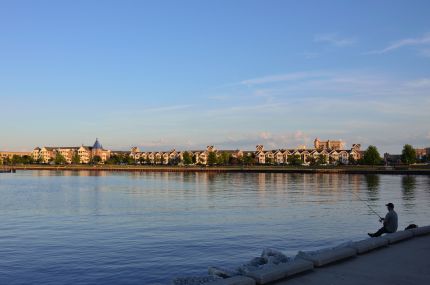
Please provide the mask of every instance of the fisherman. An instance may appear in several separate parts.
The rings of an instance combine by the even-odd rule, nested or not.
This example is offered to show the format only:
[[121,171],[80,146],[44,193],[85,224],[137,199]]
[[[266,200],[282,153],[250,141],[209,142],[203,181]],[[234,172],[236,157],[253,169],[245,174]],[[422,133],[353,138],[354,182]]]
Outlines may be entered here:
[[393,233],[397,231],[398,225],[398,218],[397,214],[394,210],[394,205],[393,203],[390,203],[386,204],[388,211],[388,212],[385,217],[386,218],[380,218],[380,222],[383,222],[383,227],[379,229],[376,233],[369,233],[367,234],[371,237],[378,237],[385,233]]

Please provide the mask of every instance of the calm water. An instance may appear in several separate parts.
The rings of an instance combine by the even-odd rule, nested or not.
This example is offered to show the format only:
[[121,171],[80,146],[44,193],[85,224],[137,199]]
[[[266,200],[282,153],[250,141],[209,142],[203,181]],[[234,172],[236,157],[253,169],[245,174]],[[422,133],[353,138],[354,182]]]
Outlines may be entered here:
[[385,214],[385,202],[393,202],[399,215],[399,227],[403,228],[410,223],[430,224],[430,176],[379,176],[316,174],[233,174],[183,173],[109,173],[29,171],[12,174],[0,174],[0,284],[169,284],[171,279],[178,276],[205,275],[209,266],[234,267],[258,255],[264,247],[272,247],[293,255],[300,249],[315,249],[365,237],[367,232],[376,230],[379,226],[378,219],[353,193],[368,201],[381,215]]

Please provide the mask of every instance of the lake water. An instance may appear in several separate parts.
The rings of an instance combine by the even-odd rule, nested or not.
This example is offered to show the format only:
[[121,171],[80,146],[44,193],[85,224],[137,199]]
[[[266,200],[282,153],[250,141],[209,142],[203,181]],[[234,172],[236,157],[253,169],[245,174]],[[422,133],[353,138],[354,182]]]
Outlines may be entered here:
[[385,215],[385,204],[392,201],[399,216],[399,229],[415,222],[419,225],[430,224],[430,176],[317,174],[141,173],[19,171],[15,174],[0,174],[0,284],[169,284],[174,277],[195,275],[204,276],[209,266],[235,267],[260,254],[263,248],[270,247],[281,250],[290,255],[295,255],[298,250],[316,249],[366,237],[367,232],[375,231],[380,226],[378,219],[358,197],[369,202],[380,215]]

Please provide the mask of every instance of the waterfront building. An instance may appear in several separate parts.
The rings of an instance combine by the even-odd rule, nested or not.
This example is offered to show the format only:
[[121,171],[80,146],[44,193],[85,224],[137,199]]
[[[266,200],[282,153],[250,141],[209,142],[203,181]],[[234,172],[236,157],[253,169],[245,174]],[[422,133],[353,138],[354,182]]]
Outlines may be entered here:
[[[305,165],[309,164],[311,158],[318,160],[322,154],[326,163],[336,164],[339,163],[346,164],[350,163],[350,159],[358,160],[362,157],[361,144],[353,144],[351,149],[342,149],[338,146],[343,146],[343,142],[330,140],[324,141],[320,141],[316,138],[315,142],[317,142],[314,149],[309,149],[304,146],[300,146],[295,149],[283,149],[265,150],[263,145],[257,145],[255,151],[229,150],[219,150],[213,146],[207,146],[205,150],[199,150],[177,151],[174,149],[170,151],[150,152],[141,151],[138,147],[132,147],[129,153],[130,157],[137,163],[144,164],[165,164],[163,165],[177,164],[183,161],[183,156],[185,152],[189,153],[195,164],[207,165],[209,154],[213,152],[219,157],[224,154],[227,154],[229,158],[240,159],[246,156],[252,156],[257,164],[275,164],[279,165],[288,164],[292,156],[298,156]],[[333,149],[328,148],[328,146],[333,147]]]
[[415,148],[416,156],[417,160],[420,161],[424,160],[425,159],[429,160],[430,156],[430,148]]
[[132,147],[130,151],[113,151],[104,149],[97,138],[95,142],[92,146],[69,147],[37,147],[30,153],[26,153],[32,156],[35,161],[46,163],[51,163],[59,153],[64,158],[66,163],[73,163],[75,157],[79,156],[79,162],[83,164],[89,164],[96,156],[100,157],[101,164],[105,162],[112,156],[129,157],[137,164],[175,165],[181,163],[185,152],[189,154],[194,164],[207,165],[210,153],[215,153],[218,158],[223,157],[224,164],[233,161],[241,161],[245,157],[252,157],[255,164],[271,164],[282,165],[289,164],[292,157],[298,156],[304,165],[308,165],[313,160],[320,161],[322,155],[326,163],[335,164],[341,163],[346,164],[350,163],[350,159],[359,160],[363,155],[360,144],[353,144],[351,149],[345,149],[342,141],[338,140],[332,140],[322,141],[317,138],[314,142],[314,148],[308,148],[303,145],[293,149],[279,149],[265,150],[264,145],[257,145],[255,150],[219,150],[212,145],[208,146],[202,150],[188,150],[178,151],[174,149],[167,151],[142,151],[136,146]]
[[384,160],[385,164],[391,165],[400,164],[401,164],[401,155],[399,154],[394,154],[384,153]]
[[344,142],[340,140],[332,140],[322,141],[318,138],[317,137],[314,141],[314,145],[315,149],[321,150],[325,149],[334,150],[340,150],[344,148]]
[[1,164],[6,160],[12,160],[14,156],[22,157],[26,156],[30,156],[31,158],[31,152],[23,152],[5,151],[0,151],[0,164]]
[[72,163],[73,157],[77,154],[79,158],[80,163],[85,164],[90,163],[93,158],[97,156],[100,157],[101,161],[104,162],[109,158],[111,154],[111,150],[105,150],[97,139],[96,139],[95,143],[91,146],[69,147],[47,146],[34,148],[31,155],[35,161],[39,161],[43,163],[51,163],[59,153],[65,159],[66,163]]
[[[346,164],[350,163],[350,159],[358,160],[362,157],[361,144],[353,144],[351,149],[343,149],[344,145],[342,141],[331,141],[333,140],[322,141],[315,139],[314,149],[308,149],[304,146],[300,146],[295,149],[291,149],[265,150],[263,145],[257,145],[255,152],[255,162],[258,164],[288,164],[292,156],[298,156],[305,165],[309,164],[310,158],[319,159],[320,155],[324,156],[326,163],[336,164],[339,163]],[[328,148],[329,146],[334,148]]]

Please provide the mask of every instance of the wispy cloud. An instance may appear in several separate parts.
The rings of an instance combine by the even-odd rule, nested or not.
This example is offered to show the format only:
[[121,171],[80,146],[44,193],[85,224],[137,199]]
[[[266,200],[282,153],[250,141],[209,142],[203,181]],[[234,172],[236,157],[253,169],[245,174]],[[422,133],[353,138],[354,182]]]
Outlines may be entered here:
[[144,141],[140,143],[140,146],[147,148],[156,147],[160,148],[161,147],[171,146],[172,144],[171,142],[164,138],[162,139],[148,141]]
[[305,146],[310,147],[312,143],[313,139],[305,131],[301,130],[289,132],[278,132],[274,133],[269,131],[252,132],[237,134],[238,133],[228,135],[226,140],[216,142],[215,145],[220,148],[237,147],[247,150],[255,150],[255,146],[258,144],[263,144],[266,149],[294,148],[305,145]]
[[314,41],[316,42],[327,43],[334,46],[339,47],[344,47],[353,45],[358,41],[354,38],[351,38],[341,37],[335,33],[329,33],[327,34],[319,34],[314,36]]
[[282,74],[274,75],[270,75],[256,78],[248,79],[241,81],[240,84],[245,85],[254,85],[272,83],[288,81],[295,81],[299,80],[312,78],[324,76],[327,75],[323,72],[317,71],[313,72],[297,72]]
[[174,111],[183,109],[187,109],[193,106],[191,105],[173,105],[171,106],[158,107],[150,108],[143,109],[143,111],[148,112],[161,112]]
[[[407,38],[396,41],[384,48],[379,50],[370,51],[369,54],[381,54],[396,50],[404,47],[411,46],[416,46],[429,45],[430,43],[430,33],[427,33],[420,37],[414,38]],[[426,54],[426,50],[424,50],[424,54]]]
[[414,88],[426,88],[430,89],[430,78],[419,78],[421,79],[412,80],[405,83],[406,86]]

